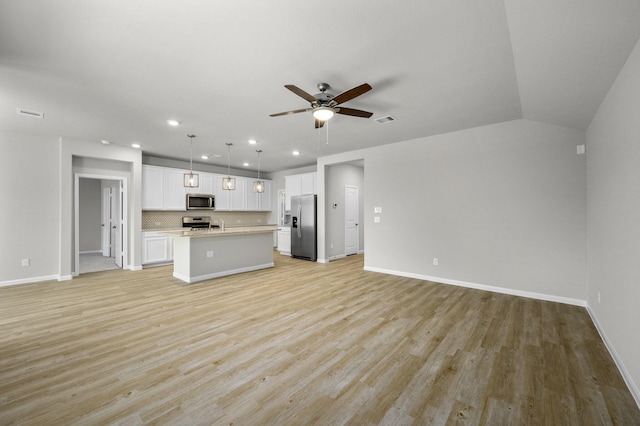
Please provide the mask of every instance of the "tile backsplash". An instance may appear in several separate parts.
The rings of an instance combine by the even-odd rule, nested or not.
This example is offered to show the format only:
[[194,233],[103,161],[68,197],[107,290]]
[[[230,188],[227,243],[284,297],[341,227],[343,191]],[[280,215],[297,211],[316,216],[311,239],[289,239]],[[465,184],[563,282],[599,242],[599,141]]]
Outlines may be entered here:
[[219,224],[219,219],[222,219],[227,227],[240,226],[249,226],[264,225],[268,224],[270,212],[231,212],[215,211],[211,212],[203,211],[194,211],[190,212],[176,211],[142,211],[142,230],[157,229],[165,229],[180,228],[182,225],[182,216],[191,216],[210,217],[213,224]]

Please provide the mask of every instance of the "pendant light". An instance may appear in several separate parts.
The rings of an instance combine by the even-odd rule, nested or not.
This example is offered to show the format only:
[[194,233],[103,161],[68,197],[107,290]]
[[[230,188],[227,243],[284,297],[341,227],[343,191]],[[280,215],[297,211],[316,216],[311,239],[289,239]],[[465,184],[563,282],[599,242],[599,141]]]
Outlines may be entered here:
[[258,154],[258,180],[254,181],[253,186],[253,191],[256,193],[263,193],[265,190],[265,182],[260,180],[260,155],[262,151],[263,150],[255,150]]
[[193,155],[192,154],[192,145],[193,139],[196,135],[187,135],[190,139],[190,172],[184,174],[183,183],[184,187],[193,188],[199,187],[199,174],[193,174],[192,159]]
[[230,143],[226,143],[227,147],[228,155],[228,176],[223,178],[222,185],[222,189],[225,190],[235,190],[236,188],[236,179],[231,177],[230,174],[230,147],[234,144]]

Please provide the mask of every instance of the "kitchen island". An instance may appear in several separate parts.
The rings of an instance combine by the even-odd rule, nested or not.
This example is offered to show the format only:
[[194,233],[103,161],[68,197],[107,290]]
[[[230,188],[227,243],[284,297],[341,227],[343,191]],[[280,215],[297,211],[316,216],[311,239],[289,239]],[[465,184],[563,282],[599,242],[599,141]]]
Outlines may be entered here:
[[279,229],[273,224],[263,226],[240,227],[221,229],[208,229],[188,231],[166,232],[173,236],[174,262],[174,269],[173,276],[187,283],[191,283],[224,276],[273,267],[273,233]]

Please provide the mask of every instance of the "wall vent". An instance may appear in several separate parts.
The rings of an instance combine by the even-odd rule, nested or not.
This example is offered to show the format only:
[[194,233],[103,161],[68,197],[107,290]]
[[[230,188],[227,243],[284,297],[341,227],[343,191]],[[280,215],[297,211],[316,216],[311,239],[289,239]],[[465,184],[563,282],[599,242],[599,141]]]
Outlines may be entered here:
[[375,121],[380,124],[384,124],[389,122],[396,121],[394,120],[396,119],[391,116],[385,116],[377,118],[376,117]]
[[17,108],[17,112],[18,114],[36,118],[44,118],[44,113],[36,111],[24,109],[22,108]]

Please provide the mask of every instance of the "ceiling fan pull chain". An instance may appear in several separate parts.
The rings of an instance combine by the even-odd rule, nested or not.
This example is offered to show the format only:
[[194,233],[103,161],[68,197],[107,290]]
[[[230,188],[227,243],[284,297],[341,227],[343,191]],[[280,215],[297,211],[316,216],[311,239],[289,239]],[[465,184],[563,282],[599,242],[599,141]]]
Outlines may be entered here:
[[329,124],[328,120],[325,124],[326,130],[326,145],[329,145]]

